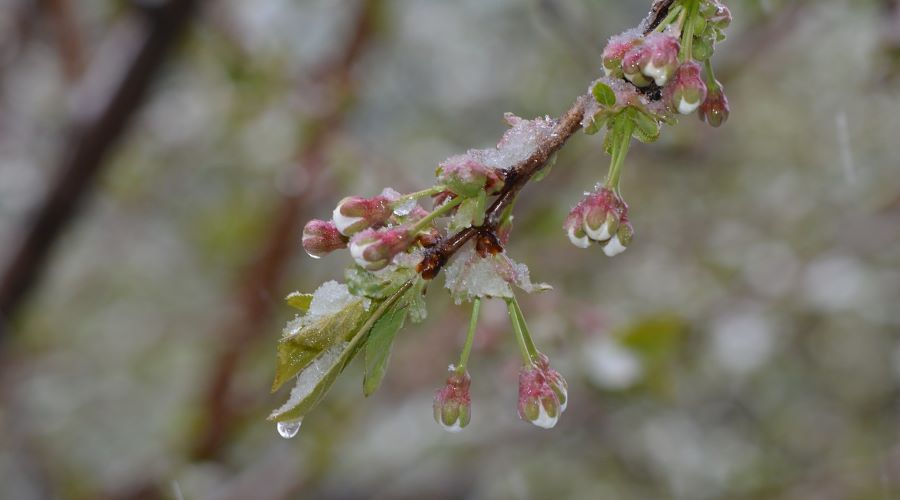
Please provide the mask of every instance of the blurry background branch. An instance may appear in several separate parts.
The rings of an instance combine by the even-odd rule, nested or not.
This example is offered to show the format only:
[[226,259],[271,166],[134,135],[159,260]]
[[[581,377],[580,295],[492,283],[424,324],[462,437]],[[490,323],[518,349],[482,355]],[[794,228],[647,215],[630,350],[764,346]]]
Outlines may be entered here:
[[[23,226],[8,260],[0,265],[0,343],[7,337],[28,294],[39,282],[55,244],[63,232],[74,220],[81,205],[89,195],[112,150],[127,129],[173,46],[181,36],[200,0],[170,0],[165,2],[146,2],[136,4],[136,13],[114,29],[97,52],[87,73],[82,79],[74,97],[67,140],[49,188]],[[54,0],[62,6],[53,8],[55,15],[68,17],[66,0]],[[60,21],[61,35],[66,41],[71,37],[69,21]],[[69,53],[64,59],[76,58],[66,65],[77,71],[77,53]]]
[[215,359],[195,440],[191,455],[197,459],[212,459],[218,455],[235,420],[245,415],[233,394],[233,383],[242,356],[257,339],[270,339],[266,329],[273,305],[281,304],[280,293],[286,268],[299,247],[299,238],[304,218],[304,210],[322,190],[318,184],[324,152],[340,128],[355,99],[359,81],[354,78],[353,71],[372,40],[382,0],[360,0],[352,25],[348,30],[346,46],[332,59],[322,64],[312,75],[313,84],[328,89],[329,102],[318,104],[323,107],[321,113],[306,124],[306,136],[302,140],[289,176],[288,184],[297,185],[297,180],[304,179],[302,187],[293,192],[284,195],[272,218],[273,222],[257,256],[246,268],[233,300],[238,316],[212,333],[223,347]]

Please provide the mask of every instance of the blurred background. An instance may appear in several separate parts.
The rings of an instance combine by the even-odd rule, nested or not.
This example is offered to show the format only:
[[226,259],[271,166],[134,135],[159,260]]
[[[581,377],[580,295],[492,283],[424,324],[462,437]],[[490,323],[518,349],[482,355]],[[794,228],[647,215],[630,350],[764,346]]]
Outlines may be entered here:
[[731,103],[731,121],[715,130],[689,116],[651,145],[634,146],[622,183],[637,235],[631,248],[615,259],[569,245],[560,227],[568,210],[606,171],[600,138],[578,135],[564,148],[551,175],[521,196],[509,253],[555,290],[522,300],[537,343],[570,382],[570,408],[551,432],[523,423],[516,416],[518,356],[502,304],[486,303],[473,356],[473,421],[463,434],[449,435],[432,421],[431,399],[463,341],[469,310],[450,303],[439,277],[429,291],[429,320],[402,330],[382,391],[363,399],[360,366],[352,365],[293,441],[283,440],[265,417],[288,393],[269,394],[276,341],[291,312],[281,297],[341,277],[350,258],[342,251],[315,262],[301,250],[298,233],[307,219],[327,216],[344,194],[374,195],[387,185],[404,192],[429,186],[438,161],[469,148],[492,146],[504,131],[503,111],[529,116],[561,114],[599,72],[599,55],[608,37],[638,23],[650,2],[602,0],[205,0],[3,0],[0,10],[0,457],[0,499],[583,499],[900,499],[900,13],[897,0],[732,0],[735,23],[714,61]]

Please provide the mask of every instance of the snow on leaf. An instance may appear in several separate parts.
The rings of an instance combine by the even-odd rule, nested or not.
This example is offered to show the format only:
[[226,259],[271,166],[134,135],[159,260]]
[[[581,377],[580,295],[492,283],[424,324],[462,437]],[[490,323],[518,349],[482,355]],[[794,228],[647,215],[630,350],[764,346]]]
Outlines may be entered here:
[[487,298],[510,298],[514,295],[510,283],[529,293],[547,290],[552,287],[544,283],[533,284],[530,279],[530,274],[526,265],[516,262],[507,256],[505,252],[484,258],[478,256],[471,247],[459,254],[457,258],[445,270],[445,285],[450,291],[455,303],[459,304],[465,301],[470,301],[476,297]]

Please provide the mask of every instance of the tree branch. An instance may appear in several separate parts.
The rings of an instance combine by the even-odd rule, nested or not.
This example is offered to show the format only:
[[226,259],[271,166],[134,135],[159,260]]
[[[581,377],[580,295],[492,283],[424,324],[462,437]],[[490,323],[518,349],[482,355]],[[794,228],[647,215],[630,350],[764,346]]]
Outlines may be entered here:
[[145,99],[148,89],[159,73],[171,48],[183,33],[199,0],[171,0],[165,3],[144,8],[139,25],[129,25],[111,35],[109,52],[101,51],[82,83],[82,90],[72,114],[68,139],[53,181],[42,202],[38,205],[0,274],[0,342],[6,337],[9,322],[14,320],[22,304],[43,273],[53,247],[66,227],[74,220],[80,206],[93,189],[95,179],[106,163],[107,157],[122,136]]

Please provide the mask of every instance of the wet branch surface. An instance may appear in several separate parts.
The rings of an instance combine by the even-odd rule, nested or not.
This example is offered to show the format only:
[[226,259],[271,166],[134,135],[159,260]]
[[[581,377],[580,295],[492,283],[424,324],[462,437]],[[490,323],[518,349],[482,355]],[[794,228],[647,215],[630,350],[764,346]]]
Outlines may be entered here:
[[[550,136],[538,146],[531,156],[508,170],[505,175],[505,184],[499,195],[485,212],[485,223],[481,226],[465,228],[439,242],[434,246],[427,249],[417,269],[424,279],[433,279],[454,254],[467,242],[477,236],[476,250],[483,256],[489,253],[493,254],[502,251],[496,232],[505,211],[512,205],[519,193],[532,178],[546,167],[554,154],[581,128],[587,105],[593,97],[588,94],[577,97],[573,105],[557,120],[557,124]],[[652,5],[651,10],[643,23],[645,33],[652,31],[666,16],[674,0],[656,0]]]

